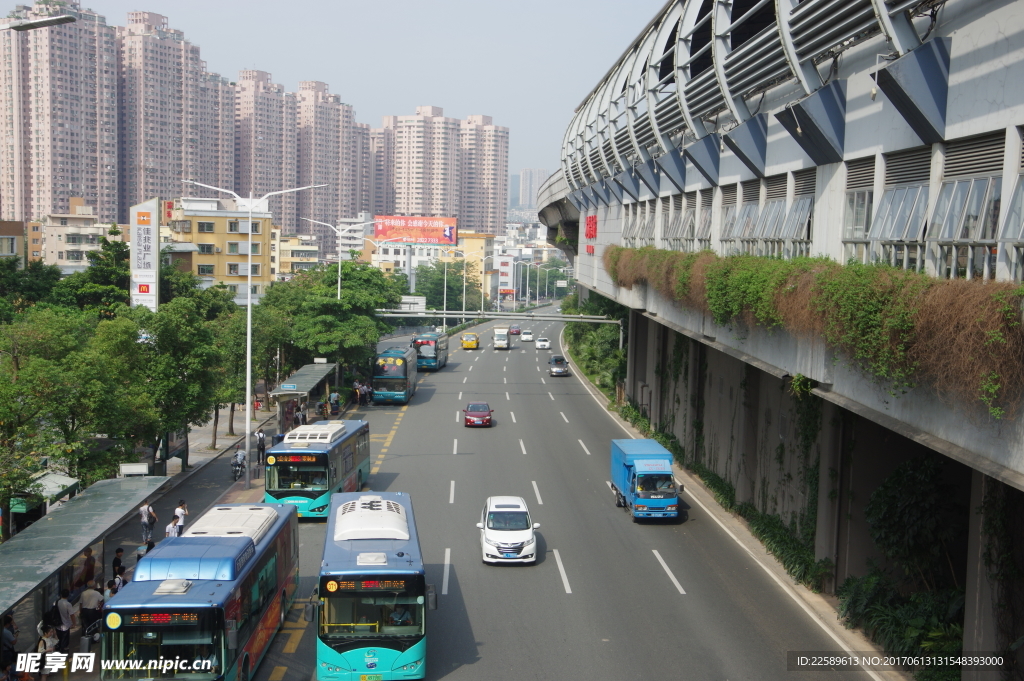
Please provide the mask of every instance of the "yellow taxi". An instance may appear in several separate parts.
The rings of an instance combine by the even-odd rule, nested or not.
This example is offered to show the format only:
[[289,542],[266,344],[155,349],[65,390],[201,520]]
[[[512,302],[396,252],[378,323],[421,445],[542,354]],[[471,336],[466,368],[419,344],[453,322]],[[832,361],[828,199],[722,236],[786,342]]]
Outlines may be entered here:
[[479,335],[475,333],[466,333],[461,336],[462,349],[479,349]]

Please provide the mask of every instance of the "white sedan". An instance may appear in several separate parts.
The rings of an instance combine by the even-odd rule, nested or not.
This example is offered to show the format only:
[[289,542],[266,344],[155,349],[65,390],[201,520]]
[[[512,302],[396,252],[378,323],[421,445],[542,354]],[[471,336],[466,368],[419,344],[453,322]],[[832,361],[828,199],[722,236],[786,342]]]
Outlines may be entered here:
[[528,341],[534,341],[533,333],[529,330],[523,330],[521,336],[521,340],[525,342]]
[[550,349],[550,342],[548,338],[542,338],[537,338],[535,346],[538,349]]

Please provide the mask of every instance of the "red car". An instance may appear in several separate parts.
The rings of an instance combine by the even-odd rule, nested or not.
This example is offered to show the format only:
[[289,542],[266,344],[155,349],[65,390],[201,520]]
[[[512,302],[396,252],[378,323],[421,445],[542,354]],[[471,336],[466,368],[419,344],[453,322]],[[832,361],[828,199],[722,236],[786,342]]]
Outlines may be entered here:
[[520,325],[512,324],[509,328],[509,335],[521,335],[521,329]]
[[488,403],[469,403],[464,411],[465,414],[464,421],[464,427],[476,426],[487,427],[492,427],[492,419],[493,409],[490,408]]

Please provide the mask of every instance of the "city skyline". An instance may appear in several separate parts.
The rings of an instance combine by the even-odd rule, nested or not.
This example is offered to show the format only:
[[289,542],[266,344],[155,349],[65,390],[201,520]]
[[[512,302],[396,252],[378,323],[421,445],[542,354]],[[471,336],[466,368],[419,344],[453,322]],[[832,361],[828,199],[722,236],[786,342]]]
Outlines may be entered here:
[[[603,44],[602,51],[621,52],[662,4],[662,0],[616,3],[609,0],[564,0],[556,4],[527,1],[513,5],[481,5],[452,0],[429,4],[326,3],[316,8],[317,21],[279,20],[280,4],[262,1],[209,3],[196,0],[92,0],[83,4],[103,16],[110,25],[125,25],[129,11],[147,11],[167,16],[171,26],[184,32],[192,44],[200,46],[207,70],[235,81],[242,70],[267,71],[289,92],[297,92],[300,81],[324,81],[356,110],[357,120],[379,129],[383,118],[427,104],[444,107],[447,116],[465,120],[471,115],[486,115],[510,130],[509,168],[559,168],[557,153],[565,125],[550,125],[553,112],[568,124],[573,111],[588,93],[580,86],[566,89],[567,74],[584,72],[594,81],[603,76],[606,64],[541,56],[546,51],[521,49],[529,44],[565,45],[560,26],[572,23],[589,44]],[[345,50],[337,51],[338,35],[344,36]],[[359,25],[385,28],[378,30],[352,30]]]

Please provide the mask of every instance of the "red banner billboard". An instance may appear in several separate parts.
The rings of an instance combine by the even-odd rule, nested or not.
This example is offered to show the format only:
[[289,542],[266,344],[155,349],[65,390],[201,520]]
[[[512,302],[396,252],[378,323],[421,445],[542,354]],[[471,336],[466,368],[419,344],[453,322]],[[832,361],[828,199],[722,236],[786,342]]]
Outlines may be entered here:
[[376,240],[393,240],[397,242],[424,244],[451,245],[457,245],[457,218],[451,217],[379,216],[375,216],[374,234]]

